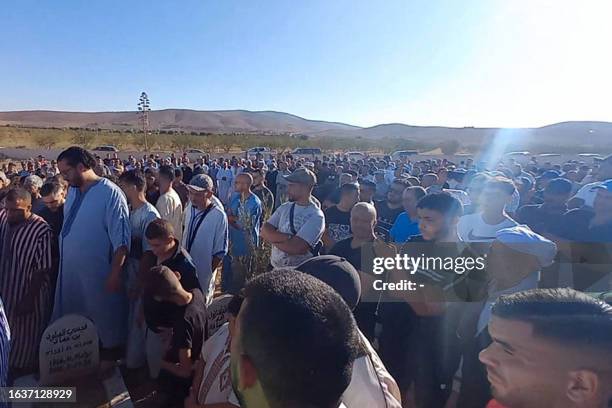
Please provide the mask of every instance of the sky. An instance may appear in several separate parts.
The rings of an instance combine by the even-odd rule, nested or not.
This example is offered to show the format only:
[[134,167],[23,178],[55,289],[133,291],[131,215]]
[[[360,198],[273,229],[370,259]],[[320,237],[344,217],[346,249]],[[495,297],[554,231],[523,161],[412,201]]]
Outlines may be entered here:
[[183,108],[202,110],[248,109],[281,111],[312,119],[343,122],[363,126],[391,123],[452,126],[531,127],[571,120],[612,121],[612,56],[610,52],[612,1],[518,0],[388,0],[376,1],[346,0],[197,0],[163,1],[2,0],[0,19],[0,111],[40,109],[75,111],[106,111],[135,110],[140,92],[148,92],[152,109]]

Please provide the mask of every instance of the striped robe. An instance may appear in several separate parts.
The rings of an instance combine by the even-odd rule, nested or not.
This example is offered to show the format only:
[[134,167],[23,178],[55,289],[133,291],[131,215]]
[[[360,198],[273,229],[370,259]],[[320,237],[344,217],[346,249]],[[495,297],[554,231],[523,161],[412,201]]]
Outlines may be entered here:
[[[6,210],[0,210],[0,296],[4,303],[11,332],[11,346],[9,362],[10,367],[24,369],[36,368],[40,338],[48,322],[51,298],[50,277],[50,270],[52,266],[52,244],[53,234],[49,225],[39,216],[32,214],[28,220],[16,226],[8,225]],[[43,272],[45,273],[39,294],[34,303],[34,313],[22,316],[17,316],[17,307],[22,298],[28,293],[34,274]]]

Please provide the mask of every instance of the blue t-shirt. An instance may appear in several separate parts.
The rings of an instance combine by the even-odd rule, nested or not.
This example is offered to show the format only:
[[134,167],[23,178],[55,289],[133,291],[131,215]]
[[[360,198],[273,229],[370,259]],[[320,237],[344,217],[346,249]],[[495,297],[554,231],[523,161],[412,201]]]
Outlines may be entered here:
[[[255,194],[251,194],[243,204],[241,201],[241,197],[239,193],[234,193],[229,204],[229,209],[232,215],[238,218],[236,222],[242,229],[238,229],[230,225],[229,230],[229,236],[231,244],[231,255],[240,256],[246,255],[249,251],[249,247],[246,240],[249,234],[254,246],[258,246],[259,242],[259,236],[260,220],[262,216],[262,205],[260,200]],[[246,223],[250,224],[250,231],[244,231]]]
[[404,243],[412,236],[421,234],[420,233],[418,222],[412,222],[406,212],[401,212],[397,217],[390,231],[391,241],[398,243]]

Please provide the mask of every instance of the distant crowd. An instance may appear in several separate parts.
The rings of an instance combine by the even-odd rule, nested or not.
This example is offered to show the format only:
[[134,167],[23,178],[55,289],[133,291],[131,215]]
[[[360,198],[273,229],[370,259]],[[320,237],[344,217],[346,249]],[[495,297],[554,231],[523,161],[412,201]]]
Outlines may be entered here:
[[[521,163],[509,157],[490,163],[466,160],[376,157],[354,160],[335,154],[308,159],[282,155],[190,159],[187,154],[131,156],[123,161],[114,152],[101,157],[74,146],[50,160],[44,157],[1,165],[0,185],[0,386],[38,370],[38,344],[47,324],[67,314],[80,314],[94,321],[100,337],[103,364],[123,364],[127,370],[144,370],[156,386],[150,407],[375,407],[481,407],[612,407],[612,308],[606,303],[612,284],[612,156],[588,162],[576,159],[557,165],[534,157]],[[380,278],[372,272],[372,257],[440,255],[455,257],[486,257],[486,269],[461,273],[420,268],[408,277],[425,288],[416,295],[379,294],[372,288],[374,279],[398,281],[405,277],[394,270]],[[208,312],[222,298],[228,299],[226,322],[212,331]]]

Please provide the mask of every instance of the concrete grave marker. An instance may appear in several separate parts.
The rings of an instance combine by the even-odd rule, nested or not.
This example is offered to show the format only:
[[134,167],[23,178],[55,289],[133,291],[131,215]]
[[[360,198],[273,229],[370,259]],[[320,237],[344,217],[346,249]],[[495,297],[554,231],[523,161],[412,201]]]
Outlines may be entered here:
[[99,342],[97,330],[92,321],[80,315],[67,315],[57,320],[47,327],[43,334],[39,350],[40,380],[41,385],[58,384],[87,375],[97,370],[99,365]]
[[224,323],[228,321],[225,315],[226,314],[229,303],[234,296],[227,294],[221,296],[214,299],[207,308],[207,321],[208,337],[211,337]]

